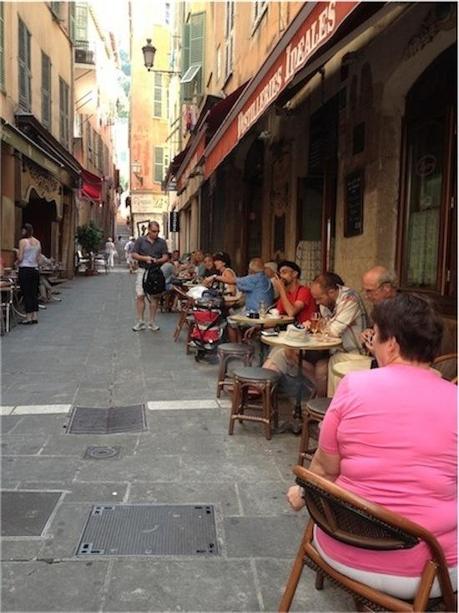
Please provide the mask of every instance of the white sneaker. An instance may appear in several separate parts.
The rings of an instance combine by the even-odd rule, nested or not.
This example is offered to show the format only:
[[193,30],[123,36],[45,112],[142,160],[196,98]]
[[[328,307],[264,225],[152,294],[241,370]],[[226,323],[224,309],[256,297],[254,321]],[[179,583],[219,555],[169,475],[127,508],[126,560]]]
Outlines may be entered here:
[[154,322],[150,322],[148,325],[148,329],[152,331],[159,331],[160,329],[160,327]]
[[146,325],[143,321],[138,321],[132,328],[133,331],[138,331],[146,329],[147,326]]

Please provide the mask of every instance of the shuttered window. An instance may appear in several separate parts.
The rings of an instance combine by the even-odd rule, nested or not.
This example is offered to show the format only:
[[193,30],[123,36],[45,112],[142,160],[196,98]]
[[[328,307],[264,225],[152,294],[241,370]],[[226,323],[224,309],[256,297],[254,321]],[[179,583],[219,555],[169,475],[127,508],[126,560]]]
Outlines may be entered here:
[[225,70],[224,75],[225,81],[232,74],[233,68],[233,56],[234,34],[234,0],[226,1],[225,22]]
[[0,3],[0,88],[3,88],[5,84],[5,76],[4,55],[4,8],[3,3]]
[[204,48],[204,36],[205,12],[190,15],[189,23],[184,24],[182,59],[182,94],[184,100],[191,100],[195,96],[199,97],[203,95],[203,84]]
[[153,178],[155,182],[160,183],[163,181],[169,161],[168,149],[165,147],[154,147],[153,156],[154,154],[154,176]]
[[76,2],[75,5],[75,40],[77,47],[79,43],[88,41],[88,8],[86,3],[80,3]]
[[19,17],[18,24],[18,50],[19,92],[19,104],[22,110],[31,111],[31,36],[23,21]]
[[98,159],[97,165],[98,169],[102,172],[104,171],[104,155],[103,144],[102,139],[100,134],[97,134],[98,146],[98,154],[97,161]]
[[42,123],[46,128],[51,129],[51,62],[49,57],[42,51],[42,60],[41,64],[42,68],[42,81],[41,85],[42,93]]
[[68,147],[69,145],[69,86],[60,76],[59,81],[59,104],[60,126],[60,139],[61,143]]
[[162,78],[162,74],[155,73],[154,78],[154,104],[153,115],[156,117],[163,117],[163,95]]
[[71,39],[73,43],[75,43],[76,37],[76,29],[75,12],[76,14],[75,6],[75,2],[69,2],[68,5],[68,11],[69,25],[68,27],[70,39]]

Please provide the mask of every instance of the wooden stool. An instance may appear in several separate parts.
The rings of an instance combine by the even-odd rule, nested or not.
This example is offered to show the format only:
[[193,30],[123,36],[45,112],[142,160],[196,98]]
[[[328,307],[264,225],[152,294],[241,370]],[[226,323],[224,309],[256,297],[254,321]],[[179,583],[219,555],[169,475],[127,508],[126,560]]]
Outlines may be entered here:
[[311,461],[315,451],[315,449],[309,449],[309,443],[311,436],[311,430],[314,423],[317,427],[323,420],[326,412],[333,398],[316,397],[309,400],[306,404],[304,414],[304,419],[302,433],[299,448],[298,464],[304,466],[304,460]]
[[254,353],[254,348],[252,345],[241,343],[224,343],[218,346],[217,353],[219,360],[219,367],[216,398],[219,398],[222,390],[227,385],[233,385],[233,378],[228,376],[228,365],[230,361],[236,359],[242,361],[247,368],[251,364]]
[[[277,386],[280,379],[280,374],[274,371],[268,369],[257,367],[241,367],[234,370],[234,383],[232,405],[229,426],[229,434],[233,435],[234,421],[238,419],[241,424],[243,420],[259,422],[265,425],[265,436],[267,440],[271,440],[272,432],[271,423],[274,419],[274,424],[277,428],[278,422],[277,391]],[[245,409],[252,409],[261,410],[261,415],[245,415]],[[250,398],[250,390],[255,390],[261,394],[259,398],[254,397]]]

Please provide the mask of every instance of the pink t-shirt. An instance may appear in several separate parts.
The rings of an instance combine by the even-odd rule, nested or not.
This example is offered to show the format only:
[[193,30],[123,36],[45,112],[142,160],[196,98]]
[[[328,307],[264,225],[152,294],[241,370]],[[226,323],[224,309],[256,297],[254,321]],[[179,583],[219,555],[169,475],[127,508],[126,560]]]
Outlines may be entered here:
[[[443,548],[448,566],[457,566],[457,492],[456,488],[457,466],[457,387],[429,370],[408,365],[390,365],[376,370],[351,373],[343,379],[327,412],[321,428],[319,446],[325,453],[340,455],[340,474],[335,483],[369,500],[381,504],[423,526],[435,535]],[[332,559],[358,569],[409,577],[419,576],[427,556],[427,547],[423,544],[401,551],[373,552],[340,543],[318,530],[317,535],[320,546]]]

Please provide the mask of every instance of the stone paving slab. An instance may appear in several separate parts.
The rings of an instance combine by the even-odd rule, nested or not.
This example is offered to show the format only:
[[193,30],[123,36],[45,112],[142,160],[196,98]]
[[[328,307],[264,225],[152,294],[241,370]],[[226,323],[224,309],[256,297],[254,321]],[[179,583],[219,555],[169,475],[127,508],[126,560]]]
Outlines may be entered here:
[[207,611],[211,612],[224,611],[259,611],[260,607],[254,582],[252,566],[249,561],[230,561],[222,559],[200,559],[195,558],[183,561],[151,561],[147,563],[122,561],[115,561],[111,574],[111,588],[105,604],[104,611]]
[[99,561],[95,562],[71,562],[51,564],[44,562],[16,562],[4,563],[2,575],[2,610],[7,611],[54,611],[58,612],[69,611],[80,612],[98,611],[103,601],[104,584],[107,572],[108,562]]
[[[44,491],[58,489],[64,494],[43,536],[35,539],[13,538],[3,540],[3,611],[122,612],[178,610],[185,611],[275,611],[305,525],[306,515],[292,513],[285,503],[285,493],[294,480],[290,468],[296,461],[299,439],[289,434],[276,435],[268,442],[258,424],[237,425],[234,436],[228,436],[229,398],[215,399],[217,365],[197,362],[185,354],[183,337],[177,344],[171,340],[177,314],[158,314],[161,331],[157,334],[136,334],[130,329],[134,322],[133,277],[121,274],[75,279],[65,292],[65,301],[40,314],[40,325],[28,329],[16,329],[2,339],[3,374],[7,382],[2,398],[5,409],[2,415],[3,489]],[[185,504],[214,503],[221,554],[218,559],[190,558],[79,560],[74,555],[92,505],[110,502]],[[149,430],[143,433],[93,436],[66,434],[67,413],[37,413],[37,405],[73,405],[100,407],[125,406],[142,402],[156,403],[147,412]],[[346,598],[341,601],[329,586],[320,594],[313,589],[313,574],[306,569],[298,593],[297,610],[352,610]],[[89,445],[121,446],[121,456],[116,460],[83,460],[83,454]],[[22,414],[10,413],[15,406],[27,407]],[[281,409],[287,417],[292,408]]]

